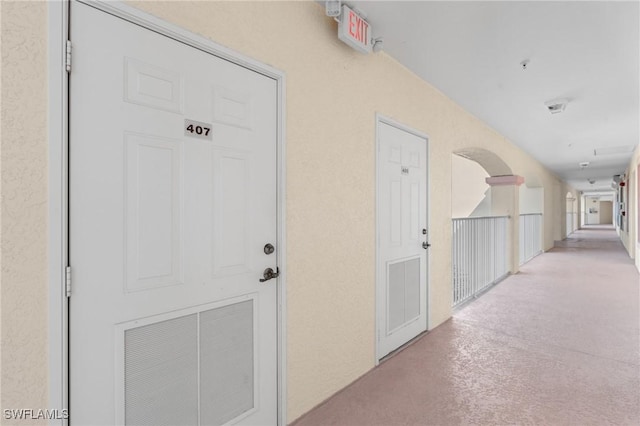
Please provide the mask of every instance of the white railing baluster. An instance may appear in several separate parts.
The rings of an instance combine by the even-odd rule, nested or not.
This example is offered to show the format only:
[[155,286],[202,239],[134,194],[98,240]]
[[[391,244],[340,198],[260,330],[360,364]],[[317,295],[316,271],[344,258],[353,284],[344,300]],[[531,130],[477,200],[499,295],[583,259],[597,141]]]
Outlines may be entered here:
[[519,218],[520,224],[519,228],[520,238],[520,253],[519,257],[521,266],[542,252],[542,228],[543,214],[521,214]]
[[508,216],[494,217],[452,219],[452,279],[453,283],[452,296],[452,306],[457,306],[474,297],[502,279],[508,274],[506,266],[509,253],[509,246],[506,241],[508,221]]
[[569,236],[574,230],[574,214],[573,212],[569,212],[567,213],[566,214],[566,236]]

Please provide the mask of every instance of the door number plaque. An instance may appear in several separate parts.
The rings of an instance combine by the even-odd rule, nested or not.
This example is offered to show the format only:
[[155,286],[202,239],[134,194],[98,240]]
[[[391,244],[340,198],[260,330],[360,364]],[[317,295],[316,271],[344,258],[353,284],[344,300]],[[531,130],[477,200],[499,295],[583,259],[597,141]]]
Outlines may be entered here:
[[208,140],[213,140],[212,129],[212,124],[206,123],[185,119],[184,126],[184,135],[190,137]]

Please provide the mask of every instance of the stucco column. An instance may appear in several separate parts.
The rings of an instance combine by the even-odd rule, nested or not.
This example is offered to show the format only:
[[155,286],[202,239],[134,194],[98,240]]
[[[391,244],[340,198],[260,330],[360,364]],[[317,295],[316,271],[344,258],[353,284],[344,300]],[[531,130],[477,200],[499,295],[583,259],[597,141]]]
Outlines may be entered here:
[[507,240],[510,245],[509,249],[510,255],[509,264],[511,273],[514,274],[519,271],[519,187],[524,181],[523,177],[515,175],[507,175],[503,176],[494,176],[486,178],[486,183],[491,186],[491,209],[492,215],[499,216],[510,216],[507,228]]

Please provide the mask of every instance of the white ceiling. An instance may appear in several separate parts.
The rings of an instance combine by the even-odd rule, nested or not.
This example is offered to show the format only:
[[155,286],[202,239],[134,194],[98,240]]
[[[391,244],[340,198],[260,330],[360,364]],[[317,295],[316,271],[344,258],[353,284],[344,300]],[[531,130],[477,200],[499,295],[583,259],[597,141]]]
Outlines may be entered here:
[[[365,14],[373,29],[373,37],[383,37],[386,52],[473,114],[536,158],[548,168],[581,191],[611,190],[612,175],[624,172],[639,138],[639,46],[639,2],[620,2],[564,1],[560,2],[480,1],[463,2],[449,1],[347,1]],[[551,115],[544,102],[565,97],[570,100],[564,113]],[[589,166],[582,170],[577,163],[589,161]],[[525,71],[520,65],[523,60],[530,61]],[[600,155],[594,155],[594,150],[608,148]],[[588,178],[597,181],[590,185]]]

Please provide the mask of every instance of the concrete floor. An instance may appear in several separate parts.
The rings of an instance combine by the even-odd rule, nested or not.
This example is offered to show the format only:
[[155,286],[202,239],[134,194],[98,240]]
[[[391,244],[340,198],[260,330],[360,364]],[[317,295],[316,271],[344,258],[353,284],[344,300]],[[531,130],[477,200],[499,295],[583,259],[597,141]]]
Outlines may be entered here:
[[612,228],[595,226],[577,232],[549,252],[537,257],[522,267],[520,273],[507,279],[476,300],[455,313],[452,319],[427,334],[297,421],[296,426],[327,425],[496,425],[519,424],[554,425],[640,425],[640,356],[639,275]]

